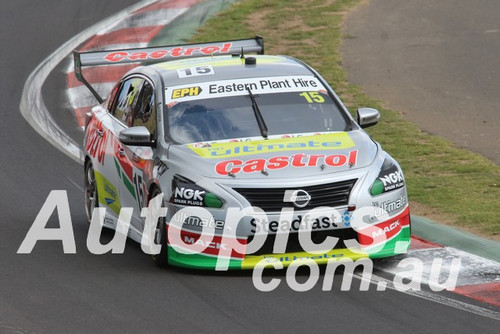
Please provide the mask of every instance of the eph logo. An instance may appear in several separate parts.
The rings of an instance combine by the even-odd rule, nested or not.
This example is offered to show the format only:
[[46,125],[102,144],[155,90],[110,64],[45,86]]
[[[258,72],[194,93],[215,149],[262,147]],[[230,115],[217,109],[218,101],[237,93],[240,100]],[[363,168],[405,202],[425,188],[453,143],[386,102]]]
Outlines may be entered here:
[[175,88],[172,92],[172,99],[183,98],[181,97],[190,96],[198,96],[202,91],[201,87],[197,86],[193,87],[188,87],[176,89]]

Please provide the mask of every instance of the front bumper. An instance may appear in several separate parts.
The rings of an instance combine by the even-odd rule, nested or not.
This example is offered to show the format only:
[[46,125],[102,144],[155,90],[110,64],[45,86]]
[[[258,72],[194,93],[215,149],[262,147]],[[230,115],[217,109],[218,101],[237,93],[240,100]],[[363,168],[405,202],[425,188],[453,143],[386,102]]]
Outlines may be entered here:
[[[289,266],[294,260],[309,259],[320,265],[332,260],[337,261],[344,259],[356,260],[362,258],[381,258],[393,256],[404,253],[409,249],[411,236],[409,207],[407,206],[401,213],[384,221],[364,229],[357,230],[357,247],[346,247],[342,240],[342,248],[337,248],[314,254],[302,251],[277,254],[262,254],[256,255],[240,253],[233,251],[228,259],[228,270],[252,269],[262,261],[269,264],[279,262],[284,267]],[[189,268],[215,270],[217,265],[220,250],[224,247],[222,237],[214,236],[210,244],[204,243],[207,247],[202,251],[195,254],[187,254],[177,251],[172,245],[168,244],[168,261],[170,265]],[[189,231],[183,231],[180,233],[196,243],[196,234]],[[237,242],[245,244],[247,239],[238,238]]]

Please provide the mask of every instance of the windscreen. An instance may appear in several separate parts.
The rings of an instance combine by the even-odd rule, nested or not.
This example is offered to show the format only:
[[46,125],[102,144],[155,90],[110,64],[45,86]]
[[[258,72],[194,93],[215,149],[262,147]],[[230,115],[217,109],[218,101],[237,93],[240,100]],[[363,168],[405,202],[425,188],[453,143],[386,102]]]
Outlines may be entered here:
[[[309,76],[300,77],[281,77],[240,80],[228,80],[216,82],[207,82],[196,86],[176,87],[166,90],[167,110],[166,131],[175,142],[182,144],[242,138],[249,138],[262,136],[262,130],[257,120],[257,113],[261,114],[269,136],[278,135],[289,135],[307,133],[320,133],[340,131],[346,131],[347,123],[341,112],[324,87],[315,77]],[[252,93],[256,103],[252,105],[249,89]]]

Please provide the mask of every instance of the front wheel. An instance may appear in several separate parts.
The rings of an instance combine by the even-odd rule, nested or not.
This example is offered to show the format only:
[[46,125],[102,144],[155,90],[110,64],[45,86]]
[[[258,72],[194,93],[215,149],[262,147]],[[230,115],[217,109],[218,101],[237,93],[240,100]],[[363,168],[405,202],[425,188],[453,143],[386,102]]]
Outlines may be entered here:
[[[158,220],[157,225],[155,229],[154,239],[154,243],[161,246],[161,251],[157,254],[152,255],[153,262],[158,266],[162,267],[166,267],[168,264],[168,256],[167,237],[166,218],[161,216]],[[150,196],[150,200],[162,193],[159,188],[155,187]]]
[[84,189],[85,203],[85,209],[88,222],[90,224],[93,212],[95,208],[99,206],[98,199],[97,187],[95,179],[95,174],[92,163],[89,159],[85,165]]

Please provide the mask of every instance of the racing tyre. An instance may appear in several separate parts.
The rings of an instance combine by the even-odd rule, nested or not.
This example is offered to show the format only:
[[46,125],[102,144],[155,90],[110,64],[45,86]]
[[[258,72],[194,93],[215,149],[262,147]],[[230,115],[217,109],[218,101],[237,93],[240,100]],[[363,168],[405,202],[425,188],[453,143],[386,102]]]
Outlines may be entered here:
[[85,209],[87,217],[88,223],[90,224],[93,212],[95,208],[99,206],[98,198],[97,185],[95,179],[95,174],[92,163],[89,159],[85,165],[84,195],[85,197]]
[[[167,239],[166,218],[161,216],[158,220],[157,225],[155,231],[154,241],[156,245],[161,245],[161,249],[160,253],[152,255],[153,262],[160,267],[166,267],[168,264],[168,254]],[[150,198],[151,199],[155,198],[158,195],[162,193],[159,188],[155,187],[151,193]]]

